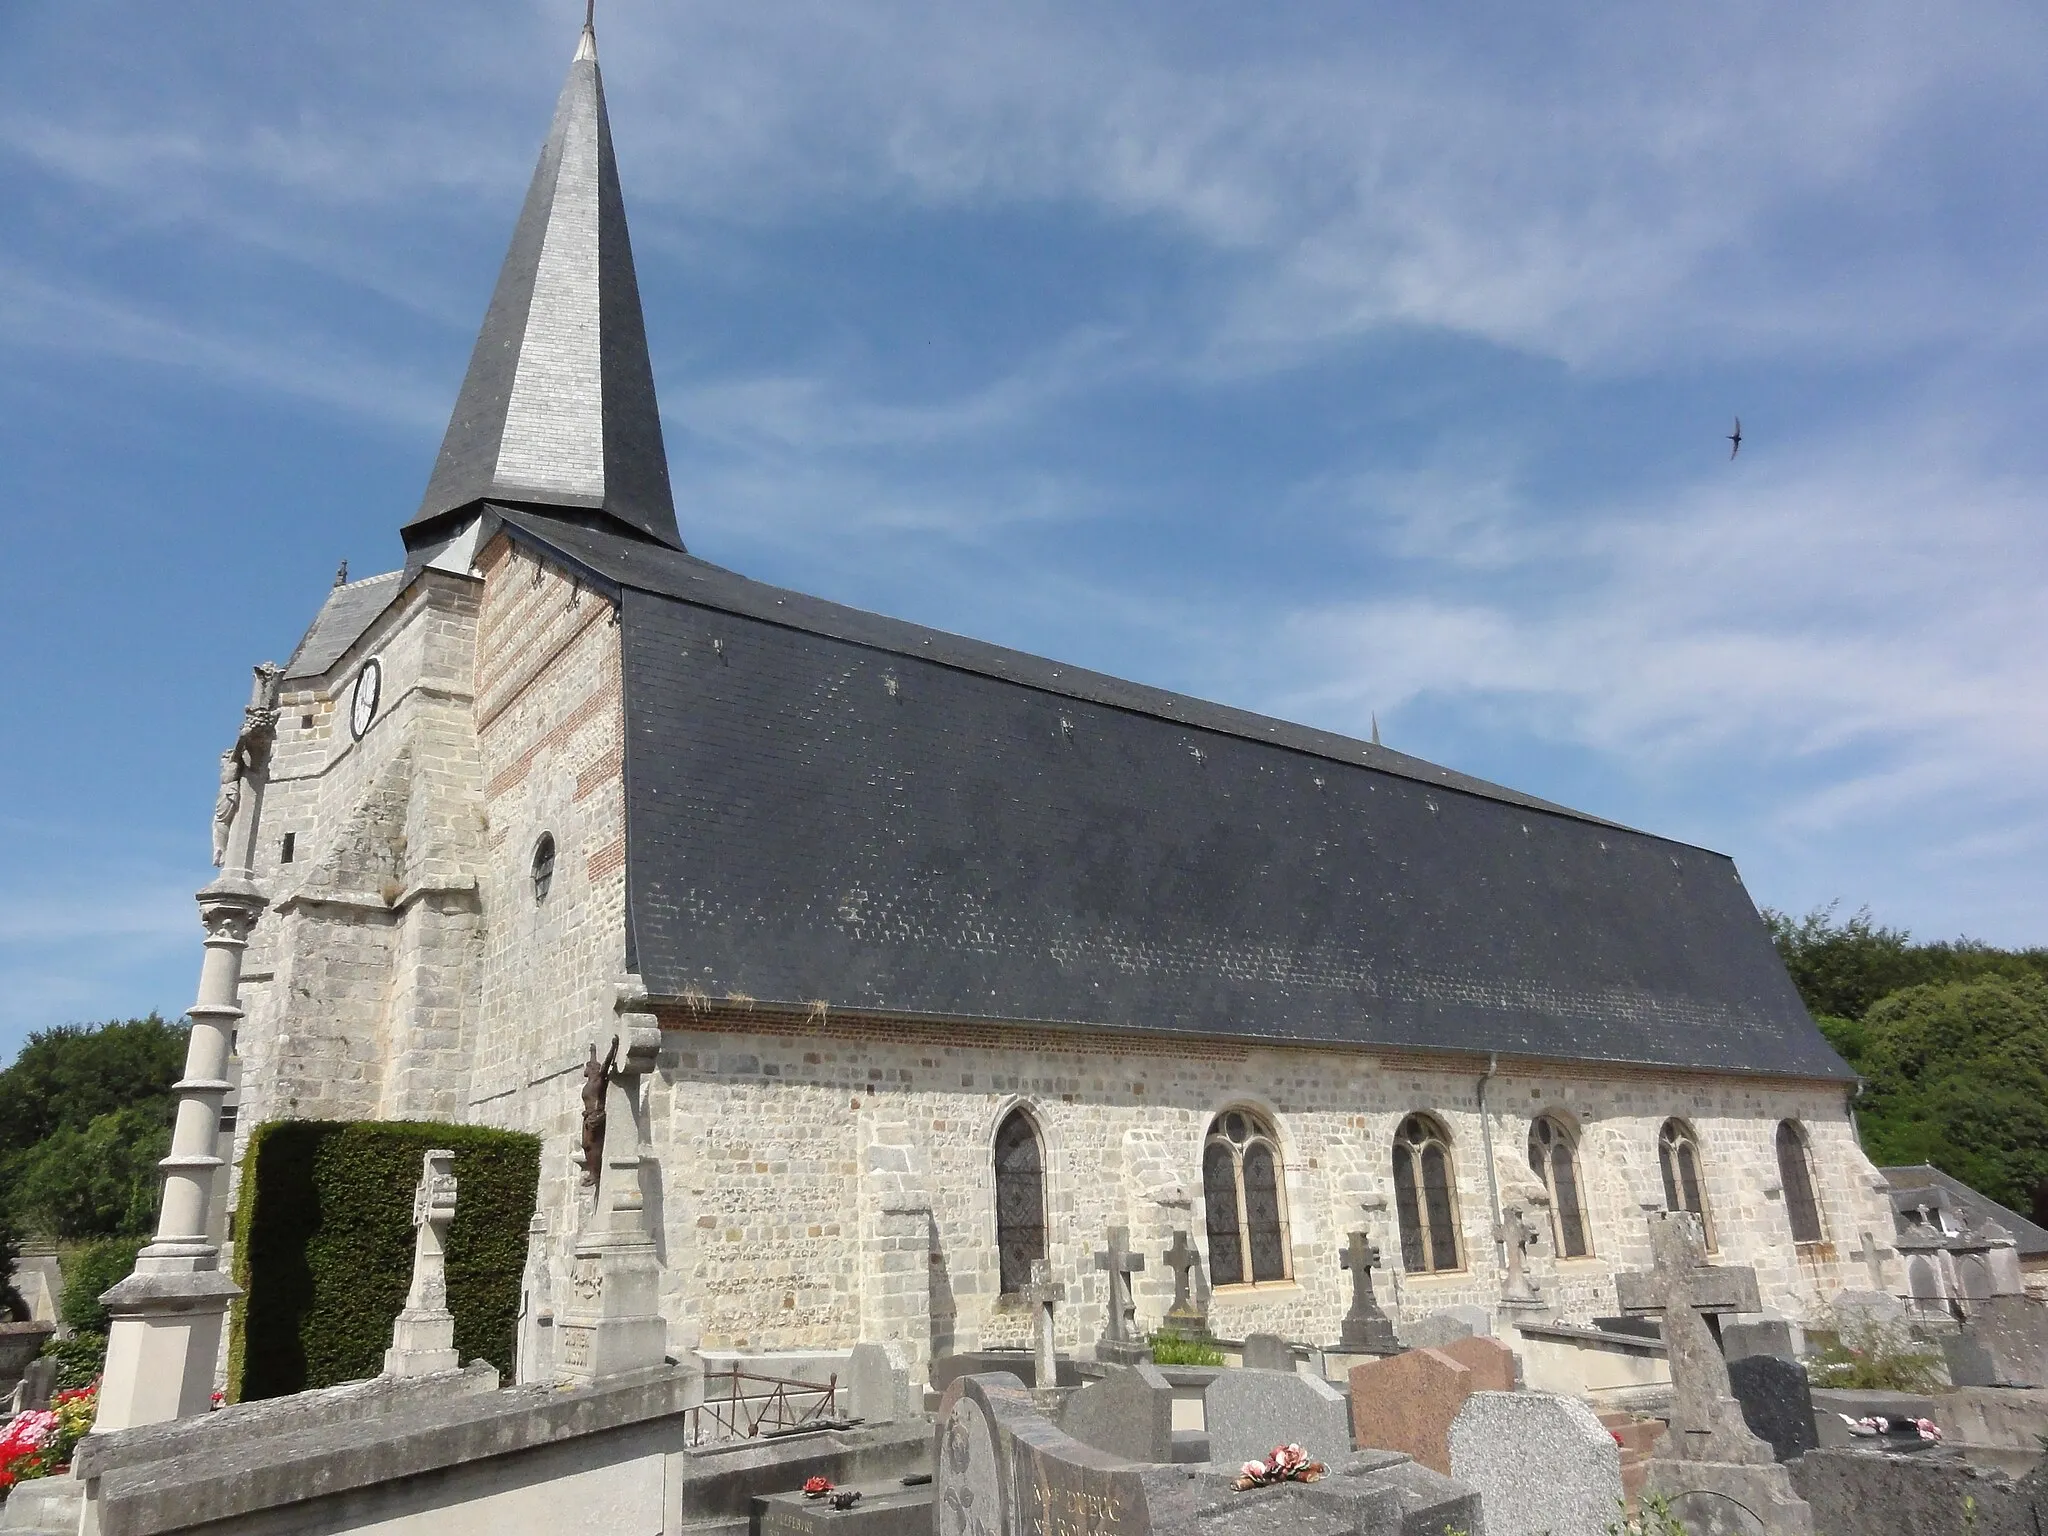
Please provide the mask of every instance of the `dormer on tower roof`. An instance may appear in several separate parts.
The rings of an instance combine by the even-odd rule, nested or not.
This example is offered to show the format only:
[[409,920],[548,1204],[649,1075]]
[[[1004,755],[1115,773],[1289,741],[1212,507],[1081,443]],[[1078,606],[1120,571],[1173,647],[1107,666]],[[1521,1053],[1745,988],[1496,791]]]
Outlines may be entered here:
[[413,561],[431,560],[476,521],[466,515],[487,501],[574,513],[681,551],[644,324],[592,28],[586,22],[420,510],[402,531]]

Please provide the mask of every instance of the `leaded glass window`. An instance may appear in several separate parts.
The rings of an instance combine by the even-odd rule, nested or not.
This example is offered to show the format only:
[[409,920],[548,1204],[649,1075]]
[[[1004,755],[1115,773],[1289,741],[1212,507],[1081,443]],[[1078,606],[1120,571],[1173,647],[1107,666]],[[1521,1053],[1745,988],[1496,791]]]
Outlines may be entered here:
[[1204,1191],[1212,1285],[1271,1283],[1288,1279],[1291,1266],[1284,1191],[1284,1173],[1276,1134],[1263,1118],[1250,1110],[1233,1109],[1215,1118],[1206,1137],[1203,1159]]
[[1812,1182],[1804,1137],[1795,1122],[1788,1120],[1779,1123],[1776,1134],[1776,1148],[1786,1209],[1795,1243],[1809,1243],[1823,1241],[1823,1231],[1817,1202]]
[[1018,1292],[1030,1282],[1032,1262],[1046,1258],[1043,1159],[1036,1127],[1023,1109],[1014,1109],[999,1126],[995,1146],[996,1214],[1002,1292]]
[[1691,1127],[1681,1120],[1673,1119],[1665,1122],[1659,1136],[1659,1159],[1667,1211],[1691,1211],[1700,1218],[1705,1246],[1710,1250],[1716,1247],[1713,1222],[1704,1199],[1700,1157],[1697,1138]]
[[1406,1117],[1397,1133],[1393,1156],[1393,1171],[1404,1266],[1409,1272],[1436,1272],[1460,1269],[1455,1182],[1446,1131],[1431,1117],[1419,1114]]
[[1548,1192],[1557,1254],[1566,1258],[1586,1257],[1590,1250],[1578,1185],[1575,1147],[1563,1123],[1549,1115],[1539,1117],[1531,1127],[1528,1149],[1529,1166]]

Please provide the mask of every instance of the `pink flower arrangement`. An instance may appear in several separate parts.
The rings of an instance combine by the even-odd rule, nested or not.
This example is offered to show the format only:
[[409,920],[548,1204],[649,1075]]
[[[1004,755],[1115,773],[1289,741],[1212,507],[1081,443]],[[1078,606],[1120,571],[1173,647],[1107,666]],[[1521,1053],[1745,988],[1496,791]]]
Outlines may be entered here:
[[1311,1459],[1298,1443],[1276,1447],[1263,1461],[1255,1460],[1244,1462],[1233,1487],[1241,1492],[1286,1481],[1315,1482],[1327,1473],[1326,1465]]

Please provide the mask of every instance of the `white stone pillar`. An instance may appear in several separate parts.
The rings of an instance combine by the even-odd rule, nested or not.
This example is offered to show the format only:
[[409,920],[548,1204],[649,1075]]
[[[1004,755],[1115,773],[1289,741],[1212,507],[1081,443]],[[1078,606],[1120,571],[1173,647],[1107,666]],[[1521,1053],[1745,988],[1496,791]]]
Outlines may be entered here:
[[174,1086],[176,1112],[170,1154],[159,1164],[166,1176],[155,1238],[140,1251],[134,1272],[100,1297],[113,1317],[95,1434],[205,1413],[209,1408],[226,1309],[240,1291],[219,1268],[219,1249],[211,1235],[210,1204],[222,1158],[218,1155],[220,1106],[231,1085],[227,1075],[234,1031],[240,1019],[239,990],[244,950],[267,901],[251,872],[264,786],[276,724],[279,669],[267,663],[258,667],[240,735],[224,762],[222,803],[230,818],[221,876],[197,895],[206,936],[198,998],[189,1011],[191,1026],[183,1076]]

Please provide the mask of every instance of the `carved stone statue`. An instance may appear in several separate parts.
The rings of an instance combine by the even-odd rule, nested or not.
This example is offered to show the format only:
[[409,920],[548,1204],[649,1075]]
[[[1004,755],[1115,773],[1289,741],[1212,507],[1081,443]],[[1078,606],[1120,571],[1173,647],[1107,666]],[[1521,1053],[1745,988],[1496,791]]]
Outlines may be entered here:
[[213,837],[212,860],[214,867],[219,868],[225,864],[230,835],[241,798],[241,768],[238,749],[232,748],[221,755],[219,787],[213,819]]
[[1530,1191],[1516,1194],[1508,1201],[1504,1219],[1496,1227],[1495,1238],[1504,1246],[1507,1269],[1503,1289],[1504,1299],[1516,1302],[1534,1302],[1541,1300],[1541,1291],[1527,1271],[1527,1255],[1540,1244],[1541,1229],[1531,1214],[1548,1206],[1547,1196]]
[[599,1062],[593,1041],[585,1068],[582,1092],[582,1143],[584,1164],[583,1185],[593,1186],[598,1182],[603,1157],[606,1123],[606,1089],[616,1067],[620,1039],[615,1035],[606,1058]]

